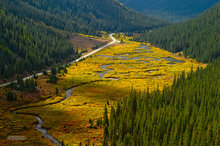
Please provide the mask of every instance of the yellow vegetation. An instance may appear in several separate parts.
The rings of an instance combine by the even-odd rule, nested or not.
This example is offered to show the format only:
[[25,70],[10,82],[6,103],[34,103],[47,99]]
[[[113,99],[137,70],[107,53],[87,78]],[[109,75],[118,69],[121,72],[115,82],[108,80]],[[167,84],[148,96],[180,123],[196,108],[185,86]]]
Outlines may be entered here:
[[[99,52],[93,56],[72,65],[68,69],[68,73],[61,77],[58,86],[64,89],[68,89],[72,87],[76,87],[72,92],[72,96],[66,100],[58,104],[45,106],[36,108],[37,107],[22,110],[19,112],[28,112],[38,114],[44,121],[43,125],[48,131],[52,135],[60,141],[64,140],[64,143],[72,145],[80,143],[78,142],[86,143],[87,139],[92,143],[100,144],[102,141],[102,128],[98,127],[97,129],[89,129],[89,117],[95,121],[103,115],[104,105],[108,99],[111,105],[114,101],[120,100],[122,97],[126,97],[132,87],[143,91],[148,88],[152,91],[156,88],[162,89],[164,85],[171,85],[175,74],[177,75],[184,71],[189,72],[193,67],[194,71],[198,67],[205,67],[206,65],[199,63],[192,59],[186,58],[177,55],[152,46],[149,44],[144,44],[149,47],[141,48],[142,44],[136,42],[128,41],[129,38],[122,35],[114,35],[119,40],[123,40],[124,44],[122,44],[105,49]],[[41,105],[59,100],[63,97],[56,97],[31,105]],[[180,63],[175,63],[166,59],[165,57],[176,59]],[[28,115],[25,119],[29,119]]]
[[102,34],[102,37],[95,36],[91,35],[81,34],[83,33],[79,33],[77,34],[85,37],[86,37],[100,39],[108,39],[109,38],[108,34],[104,31],[99,32]]

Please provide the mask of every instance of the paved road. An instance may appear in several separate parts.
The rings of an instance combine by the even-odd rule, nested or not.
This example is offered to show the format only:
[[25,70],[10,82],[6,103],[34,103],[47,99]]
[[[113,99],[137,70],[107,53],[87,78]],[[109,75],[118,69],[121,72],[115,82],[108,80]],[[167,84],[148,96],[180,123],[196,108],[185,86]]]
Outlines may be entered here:
[[[112,44],[120,42],[121,41],[118,41],[113,37],[114,33],[113,33],[109,35],[110,37],[113,41],[95,50],[77,59],[69,63],[72,64],[76,62],[78,62],[82,59],[92,55],[103,49],[112,45]],[[3,87],[8,85],[13,82],[14,82],[15,84],[16,82],[17,81],[12,81],[12,82],[8,82],[3,84],[0,84],[0,87]],[[34,75],[29,76],[22,79],[24,80],[28,80],[27,79],[33,78]],[[36,75],[38,76],[43,75],[42,71],[41,73],[37,73]],[[50,70],[47,70],[47,72],[50,72]]]

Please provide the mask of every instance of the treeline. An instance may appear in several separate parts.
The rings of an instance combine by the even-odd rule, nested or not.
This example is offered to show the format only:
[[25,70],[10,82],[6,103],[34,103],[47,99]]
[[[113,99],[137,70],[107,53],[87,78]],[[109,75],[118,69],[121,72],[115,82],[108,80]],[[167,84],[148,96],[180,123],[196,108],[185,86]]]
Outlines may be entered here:
[[220,56],[220,23],[220,3],[219,3],[196,18],[182,23],[169,26],[151,31],[150,31],[143,35],[134,39],[138,41],[148,41],[152,44],[172,52],[176,52],[183,51],[186,56],[190,56],[191,58],[195,58],[199,61],[205,62],[206,63],[212,61]]
[[112,31],[142,31],[146,29],[151,29],[157,27],[164,26],[166,23],[156,19],[146,16],[140,14],[119,4],[119,2],[112,0],[106,0],[102,1],[96,0],[57,0],[59,1],[51,0],[1,0],[0,3],[0,61],[0,79],[6,80],[18,74],[20,75],[40,70],[55,63],[60,63],[69,58],[74,59],[80,56],[77,50],[74,50],[70,42],[67,41],[69,36],[61,32],[61,30],[67,30],[67,32],[78,32],[86,34],[92,34],[99,35],[99,30]]
[[36,90],[37,84],[37,80],[36,82],[33,78],[27,79],[24,81],[22,77],[18,76],[16,82],[13,82],[7,86],[11,89],[13,89],[21,91],[34,92]]
[[79,57],[78,51],[73,49],[72,44],[68,42],[66,36],[61,35],[61,34],[50,29],[36,22],[26,18],[21,18],[14,15],[8,12],[1,10],[0,15],[0,37],[1,35],[0,44],[0,79],[6,79],[14,76],[17,74],[26,74],[24,73],[40,70],[55,63],[59,63],[63,61],[69,57],[72,59]]
[[105,122],[107,114],[105,109],[104,120],[105,125],[104,132],[104,146],[110,141],[112,146],[119,145],[127,146],[132,145],[141,146],[164,145],[198,145],[202,146],[211,145],[220,145],[220,89],[220,61],[216,61],[205,69],[198,68],[198,71],[188,73],[187,76],[184,72],[179,77],[174,79],[172,87],[164,87],[163,91],[156,90],[156,91],[149,93],[148,89],[144,94],[135,90],[132,90],[129,97],[120,102],[115,106],[111,107],[110,117],[109,121]]
[[10,90],[9,90],[6,95],[6,100],[10,102],[15,101],[17,101],[17,95]]
[[[36,91],[37,85],[37,80],[36,82],[33,78],[29,79],[26,79],[24,82],[23,78],[18,76],[16,82],[13,82],[11,83],[7,86],[9,90],[7,92],[5,95],[6,96],[6,100],[11,102],[12,101],[17,101],[17,94],[11,90],[25,91],[28,92],[32,92]],[[23,98],[22,94],[20,97]]]
[[133,31],[142,31],[144,30],[162,26],[166,24],[165,22],[143,15],[125,7],[125,6],[120,5],[119,1],[111,0],[53,0],[2,0],[0,3],[2,7],[13,13],[13,14],[23,18],[23,17],[32,19],[36,21],[43,21],[46,25],[55,27],[56,28],[73,32],[78,32],[86,34],[92,34],[99,35],[99,31]]

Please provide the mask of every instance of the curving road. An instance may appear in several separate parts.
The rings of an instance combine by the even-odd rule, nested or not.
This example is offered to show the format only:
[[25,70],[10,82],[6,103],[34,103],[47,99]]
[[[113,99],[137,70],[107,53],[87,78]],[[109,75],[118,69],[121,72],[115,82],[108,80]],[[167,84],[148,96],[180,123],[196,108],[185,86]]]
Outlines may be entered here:
[[[30,107],[27,107],[23,108],[19,108],[11,112],[15,113],[13,114],[18,114],[31,115],[35,117],[37,119],[38,123],[36,126],[36,130],[40,131],[43,135],[43,136],[51,141],[51,142],[57,146],[61,146],[61,143],[51,135],[47,133],[47,130],[43,128],[42,129],[42,125],[44,121],[37,115],[32,114],[28,113],[21,113],[17,112],[18,110],[28,108],[32,108]],[[107,47],[108,47],[113,44],[118,42],[120,42],[116,40],[113,36],[115,34],[111,34],[109,35],[110,37],[113,41],[105,45],[104,46],[97,49],[92,52],[89,53],[71,62],[70,64],[74,64],[72,63],[78,62],[82,59],[92,55],[101,50]],[[50,104],[56,104],[61,102],[67,99],[71,96],[71,93],[74,88],[74,87],[72,88],[67,90],[66,93],[66,97],[63,99],[57,102],[56,102]],[[11,83],[12,82],[7,82],[9,83],[1,84],[0,87],[1,87],[5,86]],[[33,77],[33,75],[28,77],[23,78],[23,80],[25,80]],[[42,73],[37,73],[39,74],[35,74],[38,75],[42,75]],[[42,105],[42,106],[51,105],[49,104],[44,104],[46,105]],[[46,71],[49,72],[49,71],[50,70]],[[15,80],[14,82],[16,82]]]
[[[114,33],[110,34],[109,36],[112,40],[113,41],[109,43],[91,52],[75,60],[69,63],[72,64],[78,62],[83,59],[96,53],[101,50],[114,44],[115,43],[121,42],[117,40],[113,37]],[[15,83],[18,81],[12,81],[12,82],[8,82],[3,84],[0,84],[0,87],[3,87],[8,85],[13,82],[14,82]],[[33,78],[34,75],[29,76],[22,79],[24,80],[28,80],[27,79]],[[35,74],[38,76],[44,75],[43,74],[43,72],[39,73]],[[50,70],[47,70],[47,72],[50,72]]]

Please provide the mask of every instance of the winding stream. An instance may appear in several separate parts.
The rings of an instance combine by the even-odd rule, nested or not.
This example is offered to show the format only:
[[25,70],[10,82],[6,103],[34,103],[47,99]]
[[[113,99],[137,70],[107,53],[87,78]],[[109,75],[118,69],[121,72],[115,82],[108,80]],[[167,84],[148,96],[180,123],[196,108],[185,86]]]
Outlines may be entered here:
[[36,129],[42,133],[44,137],[48,139],[57,146],[61,146],[61,143],[52,136],[49,134],[48,134],[46,129],[44,129],[41,127],[43,123],[43,121],[40,117],[36,116],[35,117],[38,121],[39,122],[36,127]]
[[[112,40],[113,41],[109,43],[89,53],[69,63],[70,64],[71,64],[81,61],[81,60],[90,56],[105,48],[106,48],[116,43],[117,43],[121,42],[117,40],[113,37],[114,33],[110,34],[109,36]],[[0,84],[0,87],[3,87],[8,85],[12,83],[16,83],[18,81],[14,80],[16,81],[7,82],[7,83]],[[25,81],[26,80],[34,77],[34,75],[29,76],[22,79]],[[39,76],[43,75],[43,72],[39,73],[34,74],[37,76]],[[50,70],[45,71],[48,72],[50,72]]]
[[102,65],[100,68],[103,70],[107,70],[103,73],[101,73],[103,72],[99,73],[99,78],[104,78],[104,75],[108,73],[110,71],[112,71],[112,69],[106,69],[108,68],[105,68],[109,66],[113,64],[106,64],[108,65]]
[[[45,122],[37,115],[36,115],[29,113],[21,113],[17,112],[18,110],[25,109],[29,108],[38,107],[44,106],[57,104],[62,102],[63,101],[67,99],[71,96],[71,93],[74,88],[73,88],[66,90],[66,97],[63,99],[57,102],[47,104],[38,106],[33,106],[21,108],[15,109],[17,110],[12,111],[12,113],[17,114],[29,115],[33,116],[37,119],[38,123],[35,128],[37,130],[41,132],[45,138],[49,139],[49,140],[57,146],[61,146],[61,143],[51,135],[47,133],[47,130],[42,128],[42,124]],[[89,53],[84,56],[80,57],[80,58],[73,61],[69,64],[72,64],[76,62],[78,62],[82,59],[92,55],[101,50],[115,43],[116,43],[120,42],[118,41],[113,37],[114,33],[113,33],[108,36],[112,39],[112,42],[109,43]],[[0,87],[3,87],[8,85],[13,82],[16,82],[17,81],[12,81],[12,82],[4,83],[5,84],[0,84]],[[25,80],[34,77],[32,76],[34,75],[23,78],[23,80]],[[42,75],[44,73],[37,73],[39,74],[35,74],[38,76]],[[105,66],[103,66],[103,69],[105,69]],[[46,71],[49,72],[49,71],[50,70]],[[109,69],[108,71],[110,71]]]
[[[37,119],[38,123],[35,128],[37,130],[42,133],[44,137],[48,139],[57,146],[61,146],[61,143],[51,135],[47,133],[47,130],[42,128],[42,124],[45,122],[37,115],[25,113],[16,113],[16,111],[22,109],[21,107],[20,109],[18,109],[14,111],[13,112],[13,113],[18,114],[30,115],[35,117]],[[41,105],[44,106],[51,105],[60,103],[65,100],[69,98],[71,96],[71,92],[75,89],[73,88],[69,89],[66,91],[66,97],[63,99],[57,102],[56,102],[49,104]],[[29,108],[31,108],[30,106]]]

